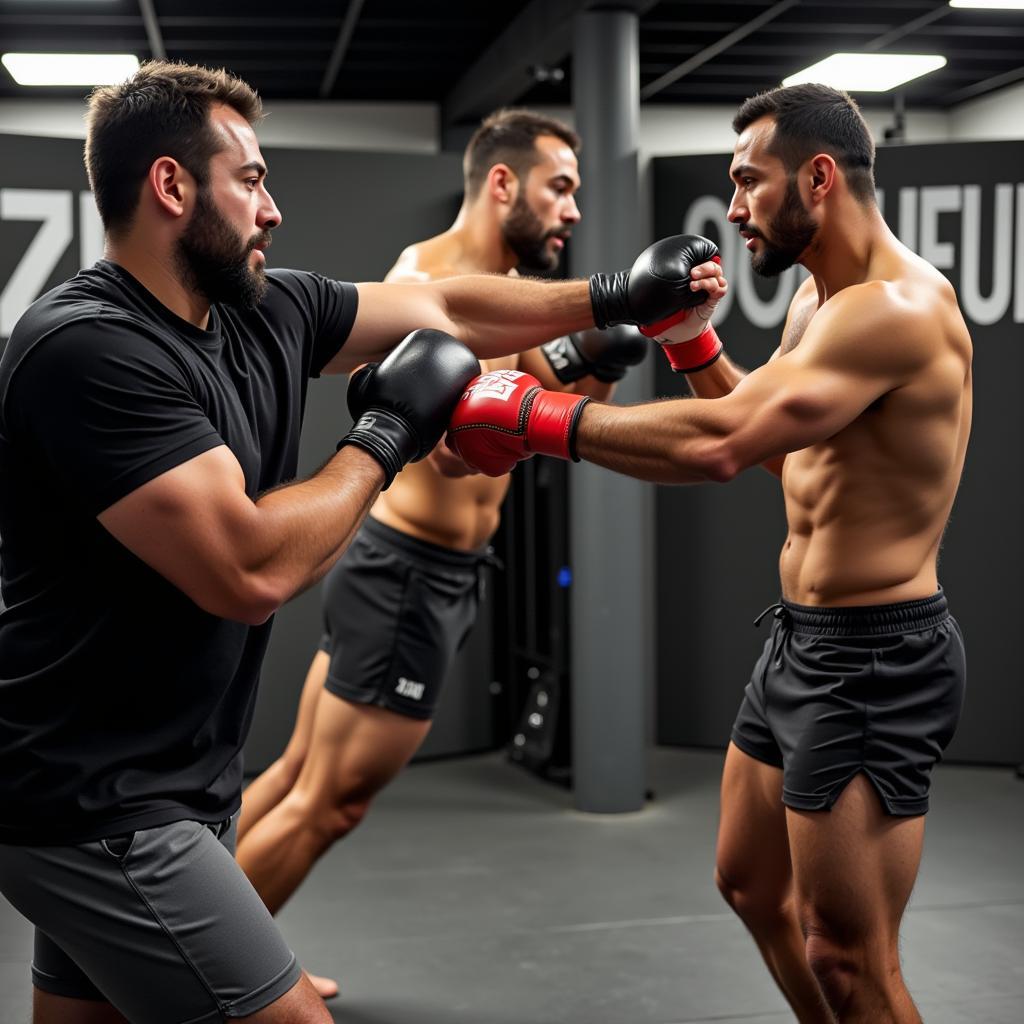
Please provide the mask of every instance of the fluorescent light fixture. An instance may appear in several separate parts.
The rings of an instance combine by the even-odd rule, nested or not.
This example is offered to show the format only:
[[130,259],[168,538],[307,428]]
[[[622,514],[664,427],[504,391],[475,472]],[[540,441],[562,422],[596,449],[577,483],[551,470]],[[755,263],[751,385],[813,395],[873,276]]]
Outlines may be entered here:
[[1024,0],[950,0],[949,6],[955,8],[981,10],[1024,10]]
[[133,54],[11,53],[3,54],[0,60],[17,83],[26,86],[92,86],[118,83],[132,75],[139,68],[139,59]]
[[837,53],[785,79],[782,85],[787,86],[805,83],[820,83],[839,89],[855,91],[883,92],[942,67],[947,63],[945,57],[934,55],[856,53]]

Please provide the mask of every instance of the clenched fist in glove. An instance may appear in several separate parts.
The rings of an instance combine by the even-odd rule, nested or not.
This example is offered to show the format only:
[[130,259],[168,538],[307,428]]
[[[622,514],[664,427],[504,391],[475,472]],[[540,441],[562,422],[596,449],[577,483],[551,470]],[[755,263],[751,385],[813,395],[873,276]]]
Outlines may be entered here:
[[[610,275],[596,274],[590,280],[590,295],[596,323],[599,328],[623,323],[637,324],[644,335],[660,339],[673,368],[681,372],[694,372],[713,363],[721,351],[721,345],[709,323],[711,314],[727,288],[721,275],[718,249],[713,242],[699,235],[677,235],[656,242],[643,252],[630,270]],[[692,286],[697,279],[704,281],[704,287],[695,290]],[[698,277],[690,277],[693,270],[698,270]]]
[[356,445],[374,457],[385,470],[385,490],[406,463],[424,458],[442,437],[453,408],[466,387],[481,370],[474,354],[458,340],[442,331],[423,329],[410,333],[381,363],[368,364],[352,375],[346,399],[355,424],[338,446]]
[[531,375],[517,370],[500,370],[481,375],[470,383],[457,404],[448,429],[447,445],[470,466],[489,476],[501,476],[511,471],[518,462],[538,453],[579,461],[575,449],[575,433],[580,416],[589,397],[544,390],[537,379]]
[[561,383],[569,384],[589,375],[604,383],[613,383],[622,379],[629,367],[640,364],[645,357],[649,344],[635,327],[628,325],[619,325],[603,330],[593,328],[560,337],[541,346],[541,350],[555,375]]

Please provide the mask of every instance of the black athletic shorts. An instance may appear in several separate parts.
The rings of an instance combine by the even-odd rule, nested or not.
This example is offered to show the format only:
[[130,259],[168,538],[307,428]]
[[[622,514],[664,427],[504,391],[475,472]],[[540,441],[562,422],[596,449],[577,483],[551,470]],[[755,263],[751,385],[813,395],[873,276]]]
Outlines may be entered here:
[[783,769],[783,803],[799,810],[829,810],[856,773],[863,772],[874,785],[889,815],[919,815],[927,812],[931,770],[952,738],[959,719],[965,688],[965,656],[960,628],[950,614],[942,591],[930,598],[881,606],[817,608],[783,602],[775,607],[774,625],[749,683],[732,732],[732,741],[749,756]]
[[414,538],[368,517],[350,547],[325,578],[323,593],[324,633],[320,647],[331,656],[325,689],[350,702],[377,705],[414,719],[432,718],[443,682],[453,657],[469,633],[478,609],[481,563],[494,560],[485,552],[460,552]]

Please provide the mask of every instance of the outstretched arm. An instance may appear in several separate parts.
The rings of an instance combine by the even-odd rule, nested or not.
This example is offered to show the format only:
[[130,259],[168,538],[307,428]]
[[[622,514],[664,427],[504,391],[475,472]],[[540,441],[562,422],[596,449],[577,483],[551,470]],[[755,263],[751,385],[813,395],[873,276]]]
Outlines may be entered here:
[[346,343],[326,366],[326,372],[346,372],[364,362],[377,360],[412,329],[430,327],[445,331],[467,344],[479,358],[490,359],[522,352],[542,342],[592,326],[604,328],[623,324],[668,326],[701,301],[701,284],[690,279],[690,271],[717,253],[714,244],[698,236],[674,236],[655,243],[642,253],[629,271],[593,275],[589,281],[552,282],[498,275],[467,275],[420,283],[359,284],[359,307]]
[[587,281],[553,282],[500,275],[465,275],[422,283],[359,283],[359,305],[356,320],[346,343],[324,369],[328,373],[349,372],[362,363],[379,360],[408,332],[425,326],[440,329],[464,341],[480,359],[496,358],[523,351],[551,338],[594,325]]
[[[928,353],[916,321],[905,314],[882,315],[887,303],[860,301],[852,295],[833,299],[833,308],[819,312],[798,347],[743,376],[723,398],[675,401],[620,410],[596,405],[587,408],[581,417],[577,442],[580,457],[620,472],[658,482],[679,483],[729,479],[748,467],[774,462],[785,456],[831,437],[859,416],[872,403],[907,380]],[[908,343],[897,349],[890,342],[895,335]]]
[[[931,347],[918,317],[885,300],[885,284],[872,284],[849,289],[820,311],[797,348],[745,376],[729,394],[719,399],[683,399],[624,408],[601,405],[543,391],[528,379],[480,380],[458,404],[448,438],[466,461],[487,471],[508,471],[508,464],[535,452],[581,458],[631,476],[665,484],[728,480],[744,469],[825,440],[844,428],[880,397],[903,384],[930,357]],[[509,388],[517,393],[519,414],[510,409]]]

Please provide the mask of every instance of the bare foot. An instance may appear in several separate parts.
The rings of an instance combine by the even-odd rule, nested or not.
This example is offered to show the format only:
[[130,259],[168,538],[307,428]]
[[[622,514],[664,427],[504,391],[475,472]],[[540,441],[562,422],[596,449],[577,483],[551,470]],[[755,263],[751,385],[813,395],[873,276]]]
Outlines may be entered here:
[[339,987],[336,981],[329,978],[314,975],[306,971],[306,976],[320,997],[325,1000],[338,996],[339,992]]

